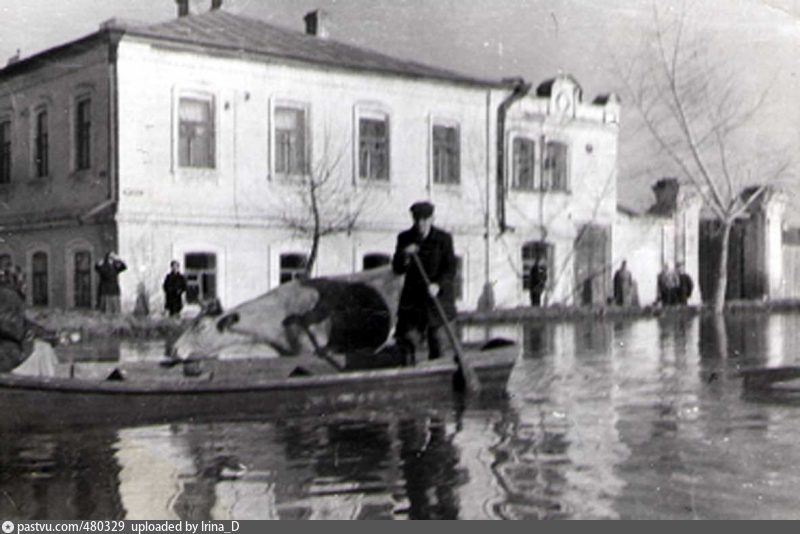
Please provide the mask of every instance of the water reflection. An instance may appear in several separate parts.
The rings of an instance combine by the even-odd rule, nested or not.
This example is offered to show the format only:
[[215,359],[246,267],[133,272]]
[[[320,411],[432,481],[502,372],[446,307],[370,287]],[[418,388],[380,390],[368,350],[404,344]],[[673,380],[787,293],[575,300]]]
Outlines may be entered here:
[[116,457],[121,466],[119,491],[128,518],[147,517],[201,519],[257,518],[262,519],[381,519],[403,517],[414,519],[457,518],[461,516],[461,488],[470,478],[469,470],[462,464],[455,436],[467,431],[459,423],[439,414],[412,418],[378,417],[322,421],[315,419],[269,423],[231,423],[207,425],[177,425],[120,431]]
[[115,437],[112,430],[82,433],[4,435],[0,445],[0,517],[11,519],[33,518],[40,519],[80,518],[93,519],[120,517],[121,507],[117,491],[119,468],[113,458],[112,447]]
[[[794,315],[701,317],[667,314],[650,320],[491,325],[463,331],[466,339],[498,335],[520,340],[526,351],[511,377],[508,400],[486,403],[471,399],[430,411],[404,405],[392,413],[362,412],[274,421],[188,422],[158,426],[5,436],[0,445],[0,516],[11,518],[97,518],[101,517],[206,519],[293,518],[403,519],[414,518],[800,518],[796,495],[800,489],[800,453],[796,446],[796,429],[800,423],[799,407],[776,400],[753,402],[743,396],[737,370],[748,366],[797,364],[795,348],[800,340],[800,317]],[[161,352],[120,348],[119,358],[161,358]]]

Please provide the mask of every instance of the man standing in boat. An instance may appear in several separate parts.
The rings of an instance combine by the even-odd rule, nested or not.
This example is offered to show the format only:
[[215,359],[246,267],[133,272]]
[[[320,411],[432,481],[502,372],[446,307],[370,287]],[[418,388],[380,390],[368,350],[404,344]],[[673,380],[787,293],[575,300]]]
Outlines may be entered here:
[[[452,320],[456,314],[454,294],[454,282],[456,266],[452,237],[449,233],[434,226],[434,207],[430,202],[416,202],[410,208],[414,226],[398,235],[392,263],[394,272],[398,274],[405,273],[405,279],[399,302],[398,319],[395,335],[398,347],[402,350],[407,364],[415,363],[415,353],[422,340],[426,335],[429,351],[429,359],[438,359],[446,348],[452,348],[433,299],[438,299],[448,320]],[[424,274],[419,271],[418,264],[425,270]],[[414,260],[413,255],[418,256],[419,262]],[[426,276],[430,284],[426,283]]]

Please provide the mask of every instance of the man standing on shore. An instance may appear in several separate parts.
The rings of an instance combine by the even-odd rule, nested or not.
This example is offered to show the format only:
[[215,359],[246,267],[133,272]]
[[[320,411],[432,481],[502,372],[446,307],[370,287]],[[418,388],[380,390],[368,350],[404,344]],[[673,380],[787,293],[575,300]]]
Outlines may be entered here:
[[120,288],[118,280],[119,274],[127,269],[126,265],[113,251],[109,251],[102,260],[95,265],[95,269],[99,276],[98,295],[98,306],[101,311],[111,314],[119,313],[120,309]]
[[187,286],[185,277],[180,272],[180,263],[174,260],[170,262],[170,271],[165,278],[162,286],[165,296],[165,308],[168,312],[170,317],[175,317],[179,315],[183,307],[183,295],[186,291]]
[[678,282],[678,304],[682,305],[686,305],[693,291],[693,281],[690,275],[685,272],[683,262],[677,264]]

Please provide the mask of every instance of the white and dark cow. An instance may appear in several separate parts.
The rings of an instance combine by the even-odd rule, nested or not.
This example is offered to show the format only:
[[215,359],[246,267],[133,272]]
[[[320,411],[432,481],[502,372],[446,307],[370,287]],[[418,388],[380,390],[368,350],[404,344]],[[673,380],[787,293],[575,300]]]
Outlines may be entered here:
[[389,337],[394,323],[402,280],[389,266],[346,276],[290,281],[263,295],[224,312],[218,309],[213,315],[208,312],[201,314],[173,345],[171,355],[179,360],[218,358],[222,359],[289,356],[317,352],[344,354],[354,352],[373,351],[385,344]]

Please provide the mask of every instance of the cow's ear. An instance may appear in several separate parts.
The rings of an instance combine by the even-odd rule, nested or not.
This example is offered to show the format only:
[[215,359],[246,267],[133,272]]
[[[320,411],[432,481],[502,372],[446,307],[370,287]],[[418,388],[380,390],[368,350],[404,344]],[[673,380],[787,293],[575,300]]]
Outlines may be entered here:
[[224,316],[219,319],[216,324],[217,328],[219,332],[223,332],[227,330],[232,326],[238,322],[240,318],[238,313],[234,312]]

